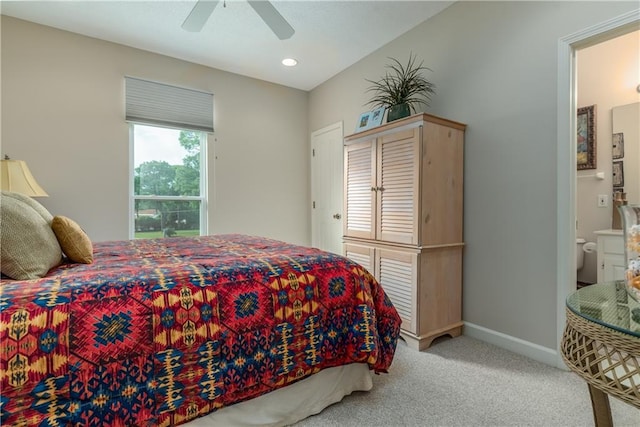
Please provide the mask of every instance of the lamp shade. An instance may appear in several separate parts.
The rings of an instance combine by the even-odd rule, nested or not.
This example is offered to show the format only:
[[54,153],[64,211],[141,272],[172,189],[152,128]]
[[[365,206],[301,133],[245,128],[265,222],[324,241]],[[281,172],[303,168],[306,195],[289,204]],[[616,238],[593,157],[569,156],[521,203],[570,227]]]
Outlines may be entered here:
[[37,182],[31,173],[25,161],[17,160],[10,160],[0,160],[0,189],[8,191],[21,193],[31,197],[48,197],[48,195]]

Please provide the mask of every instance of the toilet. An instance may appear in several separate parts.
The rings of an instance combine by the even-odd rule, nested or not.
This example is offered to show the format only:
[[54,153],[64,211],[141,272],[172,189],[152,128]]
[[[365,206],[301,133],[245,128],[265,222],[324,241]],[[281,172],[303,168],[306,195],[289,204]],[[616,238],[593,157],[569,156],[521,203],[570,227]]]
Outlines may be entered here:
[[586,240],[582,238],[576,238],[576,269],[579,270],[583,267],[584,263],[584,252],[583,247],[586,242]]

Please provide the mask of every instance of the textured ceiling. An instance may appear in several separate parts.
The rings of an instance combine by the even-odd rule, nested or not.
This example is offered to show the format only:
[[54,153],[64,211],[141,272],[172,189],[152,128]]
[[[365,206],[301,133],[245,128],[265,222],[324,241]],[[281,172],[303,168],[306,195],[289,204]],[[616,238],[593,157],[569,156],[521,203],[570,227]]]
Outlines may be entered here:
[[[193,8],[195,1],[74,1],[1,1],[1,14],[85,35],[178,58],[223,70],[305,90],[310,90],[397,37],[451,5],[453,1],[273,1],[274,6],[296,31],[289,40],[279,40],[245,0],[226,0],[226,7],[221,0],[200,33],[191,33],[182,29],[181,24]],[[286,68],[279,63],[284,57],[293,57],[299,61],[298,67]]]

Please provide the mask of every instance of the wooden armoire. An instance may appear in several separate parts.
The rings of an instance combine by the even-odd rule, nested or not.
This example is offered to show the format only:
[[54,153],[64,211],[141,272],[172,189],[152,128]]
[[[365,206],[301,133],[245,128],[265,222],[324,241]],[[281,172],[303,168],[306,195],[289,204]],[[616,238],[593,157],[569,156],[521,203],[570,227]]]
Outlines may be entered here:
[[410,347],[421,350],[429,347],[435,338],[447,334],[454,337],[462,333],[462,304],[463,190],[464,124],[427,114],[421,113],[345,137],[344,166],[344,252],[347,257],[367,268],[379,281],[402,318],[401,335]]

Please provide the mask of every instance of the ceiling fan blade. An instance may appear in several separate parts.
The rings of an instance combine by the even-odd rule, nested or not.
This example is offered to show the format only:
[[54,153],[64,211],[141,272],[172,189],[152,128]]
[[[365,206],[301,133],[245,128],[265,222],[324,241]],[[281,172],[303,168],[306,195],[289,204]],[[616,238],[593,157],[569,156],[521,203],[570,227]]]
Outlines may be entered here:
[[269,1],[263,1],[249,0],[248,3],[271,29],[280,40],[288,39],[296,32],[291,26],[282,16]]
[[198,0],[182,25],[183,29],[190,32],[197,32],[201,31],[217,4],[218,0],[213,1],[207,0]]

